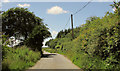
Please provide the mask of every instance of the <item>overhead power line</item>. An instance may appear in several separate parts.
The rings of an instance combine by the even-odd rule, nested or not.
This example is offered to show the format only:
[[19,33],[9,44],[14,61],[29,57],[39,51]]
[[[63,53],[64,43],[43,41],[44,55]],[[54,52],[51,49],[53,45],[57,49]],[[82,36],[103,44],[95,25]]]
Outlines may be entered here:
[[64,29],[65,29],[67,25],[70,21],[70,17],[69,17],[65,25]]
[[69,17],[67,23],[65,25],[64,30],[65,28],[70,21],[71,18],[72,31],[72,36],[74,39],[73,27],[73,15],[77,14],[79,12],[84,9],[87,5],[91,3],[92,0],[91,0],[86,4],[82,7],[82,8],[75,12],[76,13],[71,14],[71,17]]
[[89,2],[80,9],[74,13],[72,14],[74,15],[81,11],[82,10],[89,4],[93,1],[91,0]]

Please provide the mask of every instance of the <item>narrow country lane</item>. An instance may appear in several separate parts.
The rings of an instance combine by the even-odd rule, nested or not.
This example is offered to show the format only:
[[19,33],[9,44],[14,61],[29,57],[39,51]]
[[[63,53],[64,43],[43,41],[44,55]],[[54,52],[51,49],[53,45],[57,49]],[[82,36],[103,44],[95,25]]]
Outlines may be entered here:
[[44,50],[44,57],[39,60],[36,64],[36,65],[30,68],[31,69],[81,69],[75,65],[68,59],[62,55],[56,53],[52,53],[46,52]]

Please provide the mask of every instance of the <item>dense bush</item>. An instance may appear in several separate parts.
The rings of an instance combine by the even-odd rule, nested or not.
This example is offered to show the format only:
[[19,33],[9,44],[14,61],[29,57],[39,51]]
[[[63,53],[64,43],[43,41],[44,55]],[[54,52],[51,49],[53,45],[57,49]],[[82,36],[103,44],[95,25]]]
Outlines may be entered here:
[[11,48],[4,46],[3,45],[2,54],[3,54],[2,57],[3,55],[2,60],[3,58],[2,63],[2,71],[18,71],[23,70],[34,65],[37,61],[38,60],[40,59],[41,55],[39,51],[37,52],[33,52],[35,51],[30,50],[25,46],[24,46],[17,48]]
[[[86,20],[86,24],[83,24],[83,25],[78,28],[80,28],[78,32],[73,34],[78,34],[72,41],[71,38],[71,32],[67,34],[66,34],[64,38],[57,38],[49,42],[49,44],[54,44],[54,41],[57,40],[55,43],[56,45],[53,46],[49,45],[51,48],[61,46],[62,46],[62,50],[61,48],[55,48],[56,52],[60,53],[65,55],[72,60],[72,62],[79,66],[80,68],[87,69],[119,69],[120,67],[120,19],[119,10],[116,10],[115,13],[111,13],[107,12],[105,16],[101,18],[97,17],[91,17]],[[74,31],[78,29],[76,28],[75,28]],[[114,5],[116,8],[117,9],[116,5]],[[120,4],[120,1],[119,3],[116,4]]]

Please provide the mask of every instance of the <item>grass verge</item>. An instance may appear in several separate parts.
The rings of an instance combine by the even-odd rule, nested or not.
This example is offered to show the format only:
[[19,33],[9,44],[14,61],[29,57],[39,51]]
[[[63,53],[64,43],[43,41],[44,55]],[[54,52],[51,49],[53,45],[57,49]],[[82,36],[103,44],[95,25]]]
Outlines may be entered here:
[[39,51],[35,51],[37,52],[30,50],[28,50],[30,49],[25,46],[20,47],[16,48],[11,48],[4,46],[3,47],[2,51],[3,49],[2,53],[3,51],[2,55],[3,54],[2,60],[3,58],[2,63],[2,71],[21,71],[22,69],[22,71],[34,65],[37,61],[38,60],[40,59],[41,55]]

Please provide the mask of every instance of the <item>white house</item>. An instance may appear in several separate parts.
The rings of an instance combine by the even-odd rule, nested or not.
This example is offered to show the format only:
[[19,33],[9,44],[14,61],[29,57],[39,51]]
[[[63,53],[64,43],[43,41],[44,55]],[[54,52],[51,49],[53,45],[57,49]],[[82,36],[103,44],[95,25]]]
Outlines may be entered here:
[[18,38],[20,39],[13,37],[15,36],[13,36],[9,38],[9,44],[6,46],[11,47],[13,47],[17,45],[22,42],[23,42],[23,38]]

